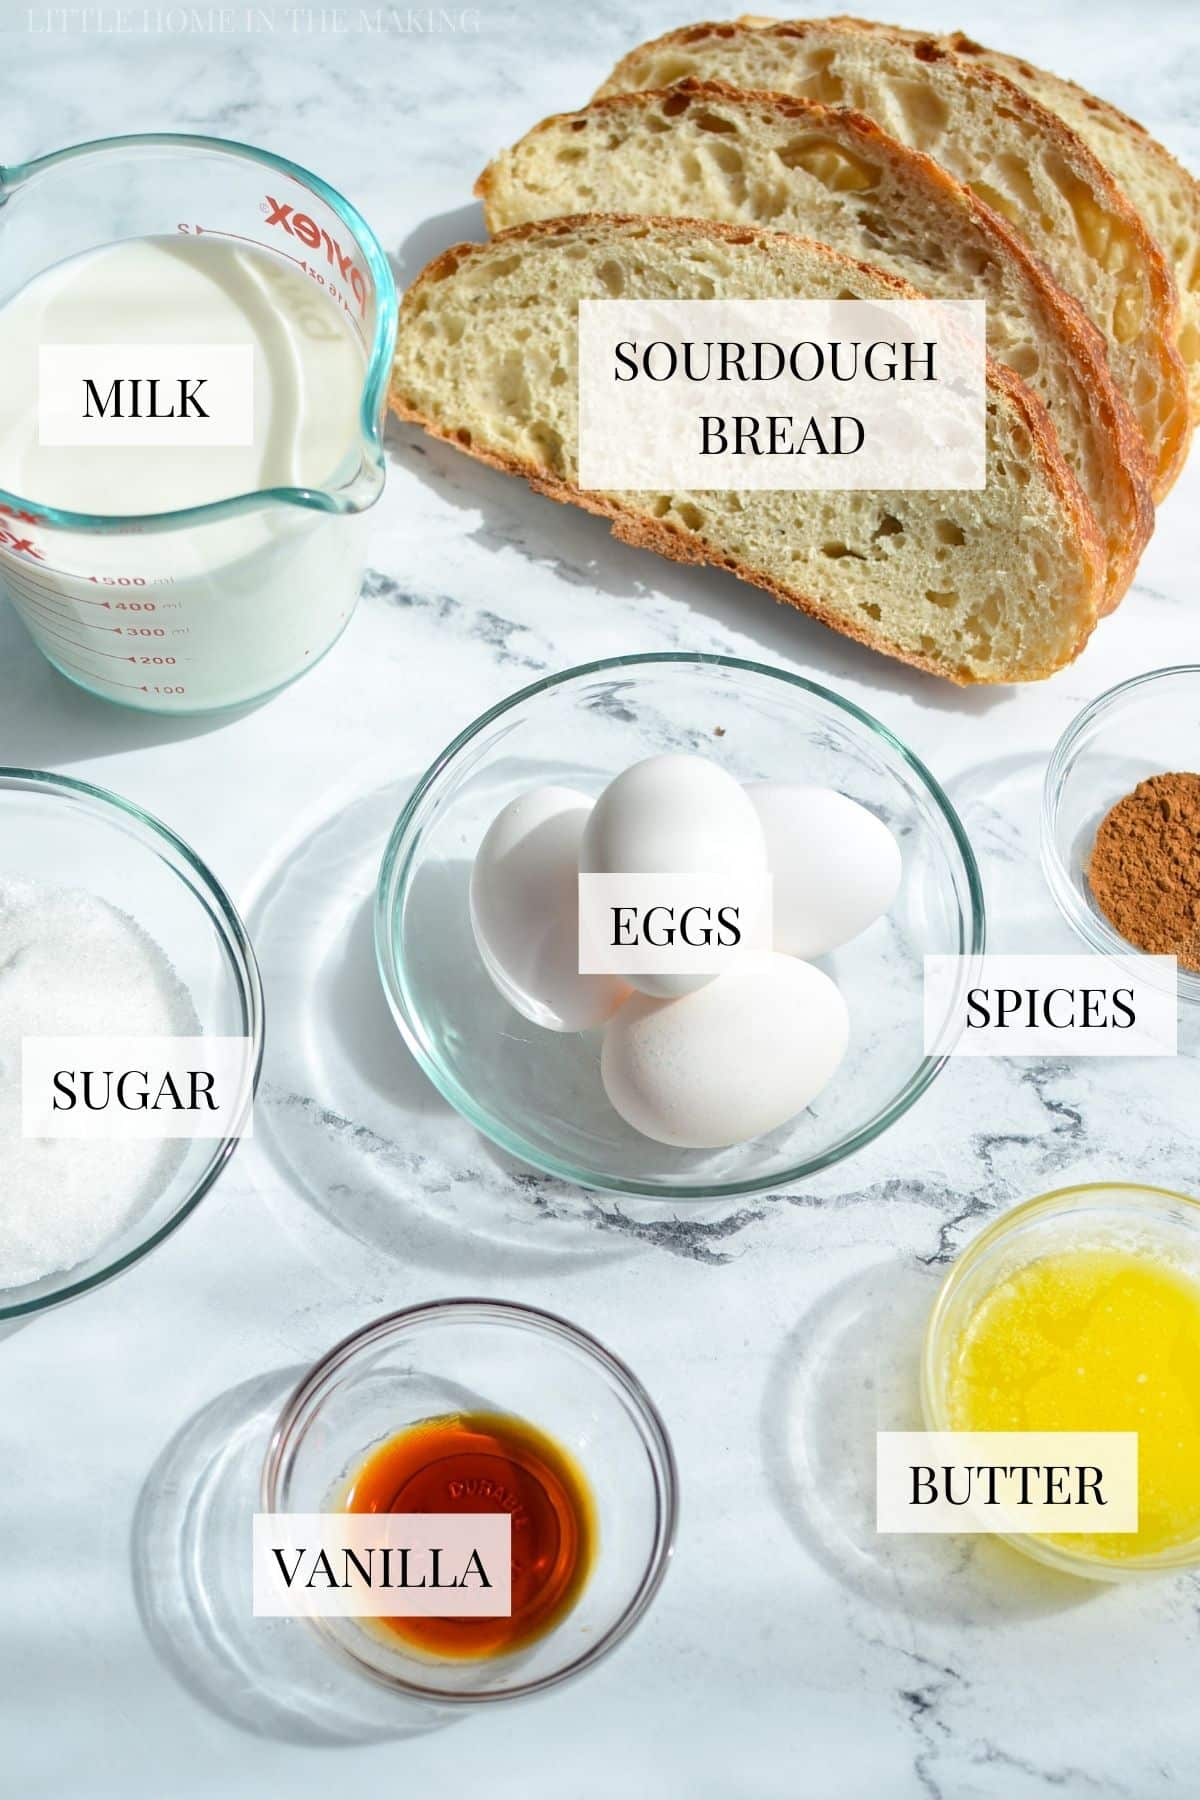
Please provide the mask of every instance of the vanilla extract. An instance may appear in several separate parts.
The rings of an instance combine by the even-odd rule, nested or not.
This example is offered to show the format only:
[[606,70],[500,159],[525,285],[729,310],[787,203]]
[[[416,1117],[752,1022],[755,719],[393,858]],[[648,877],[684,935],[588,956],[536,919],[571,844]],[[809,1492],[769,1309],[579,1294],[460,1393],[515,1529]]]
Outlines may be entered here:
[[[422,1420],[374,1446],[353,1472],[340,1501],[344,1510],[356,1513],[508,1514],[511,1519],[511,1610],[509,1616],[404,1616],[376,1618],[375,1625],[408,1648],[430,1655],[461,1660],[482,1660],[510,1653],[546,1635],[570,1612],[586,1586],[594,1560],[597,1536],[595,1506],[587,1480],[570,1453],[526,1421],[509,1415],[480,1412],[449,1415]],[[439,1585],[451,1585],[466,1572],[444,1562]],[[392,1585],[406,1585],[399,1575]]]

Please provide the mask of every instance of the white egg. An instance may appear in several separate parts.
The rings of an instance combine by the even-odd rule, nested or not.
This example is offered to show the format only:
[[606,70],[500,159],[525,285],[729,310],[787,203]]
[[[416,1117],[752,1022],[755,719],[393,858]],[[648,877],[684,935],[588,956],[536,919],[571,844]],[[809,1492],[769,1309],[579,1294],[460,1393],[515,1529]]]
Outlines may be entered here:
[[507,805],[489,827],[475,859],[470,884],[470,915],[476,943],[488,974],[503,996],[528,1020],[557,1032],[576,1032],[595,1026],[610,1018],[631,990],[616,976],[578,973],[578,875],[580,843],[593,805],[588,796],[564,787],[546,786],[530,790]]
[[836,790],[785,783],[760,783],[745,789],[762,825],[773,882],[773,939],[775,949],[803,959],[822,955],[857,937],[889,909],[901,884],[902,862],[899,845],[889,828],[868,809]]
[[[762,827],[744,789],[727,772],[706,758],[684,754],[662,754],[632,765],[614,779],[598,798],[584,833],[580,866],[587,873],[711,873],[733,870],[744,876],[767,872],[767,857]],[[643,993],[664,997],[694,992],[715,978],[711,973],[672,974],[636,974],[628,978]]]
[[849,1035],[848,1011],[837,987],[822,971],[792,957],[767,952],[744,969],[723,973],[701,990],[666,1001],[635,993],[605,1028],[601,1064],[603,1083],[611,1104],[626,1122],[643,1135],[663,1144],[694,1149],[729,1147],[767,1133],[802,1111],[829,1081],[844,1055]]

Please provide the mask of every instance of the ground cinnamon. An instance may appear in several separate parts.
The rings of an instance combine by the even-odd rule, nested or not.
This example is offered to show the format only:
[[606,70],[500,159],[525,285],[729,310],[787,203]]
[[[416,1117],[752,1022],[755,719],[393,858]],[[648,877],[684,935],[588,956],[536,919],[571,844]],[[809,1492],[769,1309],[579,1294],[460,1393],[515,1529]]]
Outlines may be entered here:
[[1109,811],[1097,832],[1086,874],[1094,899],[1116,931],[1137,948],[1151,954],[1176,955],[1181,966],[1200,973],[1200,773],[1161,773],[1143,781]]

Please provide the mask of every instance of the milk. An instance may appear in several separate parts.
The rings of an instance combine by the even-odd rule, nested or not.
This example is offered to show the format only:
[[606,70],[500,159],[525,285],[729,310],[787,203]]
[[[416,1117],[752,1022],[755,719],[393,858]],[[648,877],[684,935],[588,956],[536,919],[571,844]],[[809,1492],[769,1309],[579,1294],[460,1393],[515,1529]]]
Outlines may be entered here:
[[[25,518],[0,515],[0,577],[45,654],[71,677],[106,696],[155,710],[201,711],[261,695],[309,667],[337,637],[356,603],[361,572],[361,515],[337,516],[274,502],[252,506],[212,522],[115,532],[53,530],[37,514],[46,507],[113,516],[161,514],[280,486],[336,491],[359,473],[362,441],[360,417],[366,360],[360,320],[323,290],[318,273],[255,245],[207,233],[112,243],[49,268],[0,308],[0,353],[7,389],[0,429],[0,486],[30,503]],[[38,441],[38,354],[46,345],[247,345],[253,356],[253,431],[250,443],[203,447],[188,444],[47,445]]]

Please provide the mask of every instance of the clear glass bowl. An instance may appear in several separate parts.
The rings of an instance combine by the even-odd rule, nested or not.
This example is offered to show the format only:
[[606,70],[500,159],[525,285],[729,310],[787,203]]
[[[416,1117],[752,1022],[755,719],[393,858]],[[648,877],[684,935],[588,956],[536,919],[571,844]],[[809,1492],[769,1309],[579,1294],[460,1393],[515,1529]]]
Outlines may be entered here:
[[[502,1149],[541,1170],[585,1187],[675,1201],[756,1193],[811,1175],[869,1143],[904,1113],[932,1081],[946,1059],[924,1055],[922,1025],[923,956],[978,954],[984,942],[984,907],[978,872],[965,832],[942,790],[912,753],[871,716],[815,683],[770,667],[723,657],[664,654],[606,660],[542,680],[493,708],[452,742],[418,783],[391,836],[381,868],[376,907],[376,945],[385,990],[398,1026],[418,1062],[447,1100]],[[558,1035],[527,1022],[508,1006],[485,973],[472,936],[467,893],[473,857],[491,821],[513,797],[538,784],[557,783],[598,794],[614,775],[637,760],[670,749],[710,756],[741,781],[772,779],[831,785],[863,803],[890,825],[904,852],[902,886],[888,915],[863,936],[821,962],[842,988],[851,1017],[851,1047],[835,1079],[806,1112],[764,1137],[725,1150],[686,1151],[655,1144],[626,1125],[609,1105],[600,1080],[600,1034]]]
[[[1165,772],[1200,772],[1200,665],[1185,665],[1143,673],[1099,695],[1071,722],[1055,748],[1045,775],[1042,811],[1042,859],[1045,876],[1060,911],[1092,952],[1126,958],[1141,954],[1116,932],[1094,901],[1085,874],[1097,829],[1110,809],[1143,779]],[[1178,970],[1178,997],[1200,1004],[1200,974]]]
[[[85,888],[134,918],[162,949],[187,988],[205,1034],[246,1037],[256,1088],[262,1056],[263,1001],[257,964],[242,922],[224,890],[192,850],[163,824],[119,796],[89,784],[50,773],[0,768],[0,874],[61,886]],[[123,1272],[166,1238],[198,1204],[227,1163],[239,1139],[184,1141],[180,1162],[155,1200],[92,1258],[36,1282],[0,1290],[0,1320],[22,1316],[78,1296]]]
[[[921,1379],[922,1409],[927,1430],[952,1431],[947,1391],[955,1345],[970,1316],[993,1288],[1033,1259],[1057,1251],[1115,1247],[1144,1252],[1200,1275],[1200,1202],[1186,1195],[1138,1184],[1097,1182],[1056,1190],[1010,1209],[978,1236],[956,1260],[939,1291],[924,1334]],[[1117,1562],[1029,1534],[998,1534],[1026,1555],[1062,1571],[1092,1579],[1117,1581],[1145,1574],[1200,1565],[1200,1539],[1162,1551]]]
[[550,1313],[510,1303],[459,1299],[410,1308],[379,1320],[341,1342],[310,1371],[289,1400],[274,1430],[262,1477],[264,1511],[310,1513],[328,1510],[356,1464],[373,1445],[422,1420],[465,1410],[507,1414],[529,1422],[571,1452],[588,1480],[596,1506],[599,1538],[590,1577],[574,1607],[545,1637],[508,1655],[472,1662],[433,1659],[386,1641],[354,1618],[309,1620],[338,1656],[403,1695],[449,1705],[476,1705],[531,1696],[583,1673],[612,1650],[643,1616],[662,1582],[672,1553],[677,1513],[677,1474],[667,1431],[650,1398],[627,1367],[588,1334]]

